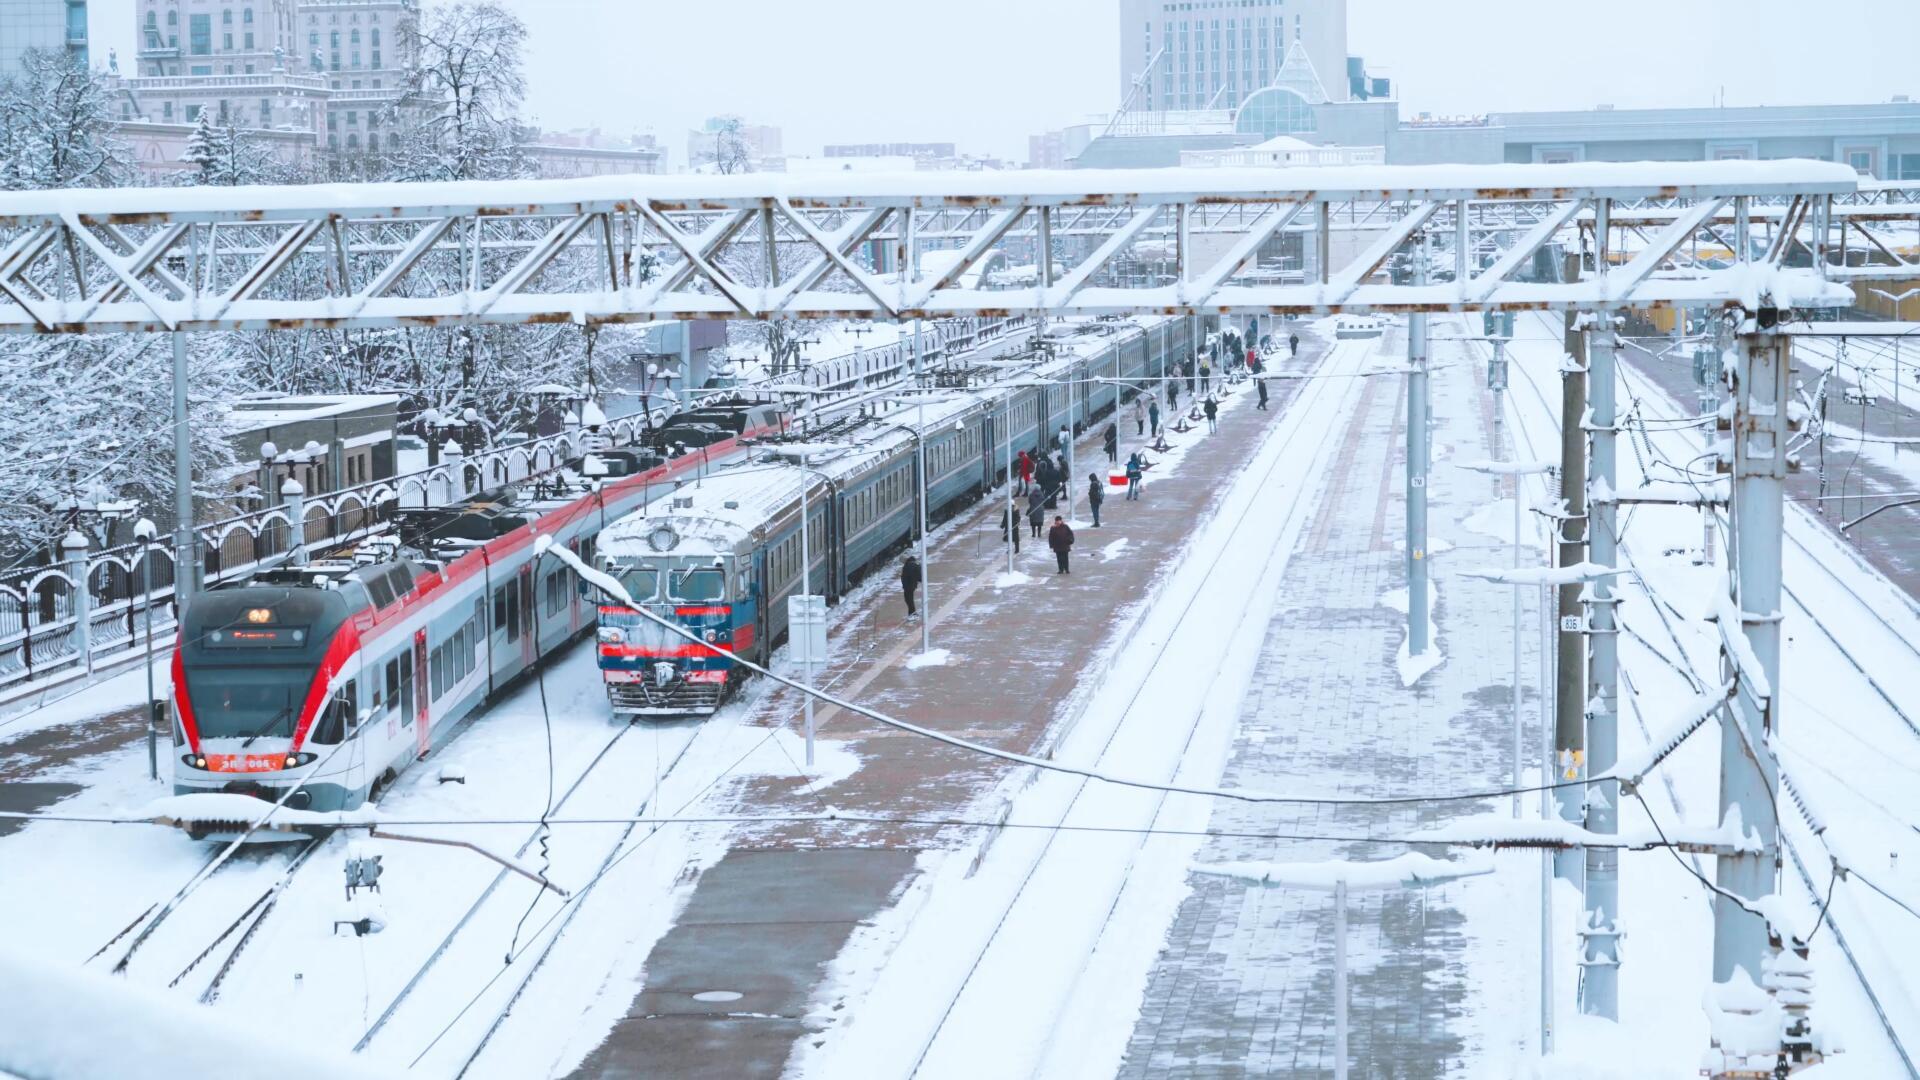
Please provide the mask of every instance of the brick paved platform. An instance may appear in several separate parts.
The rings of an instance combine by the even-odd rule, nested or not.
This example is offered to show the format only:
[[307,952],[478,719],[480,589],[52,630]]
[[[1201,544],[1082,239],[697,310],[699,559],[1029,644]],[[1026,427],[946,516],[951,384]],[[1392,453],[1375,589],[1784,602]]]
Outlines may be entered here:
[[[1023,752],[1044,751],[1082,702],[1132,614],[1148,598],[1229,477],[1251,456],[1259,433],[1291,399],[1299,382],[1279,382],[1267,413],[1255,410],[1253,388],[1243,383],[1220,418],[1219,432],[1169,436],[1188,447],[1171,474],[1151,470],[1139,502],[1112,493],[1103,507],[1103,528],[1093,529],[1084,507],[1085,474],[1106,471],[1096,426],[1076,449],[1079,507],[1072,575],[1057,576],[1045,542],[1023,537],[1016,568],[1032,580],[997,588],[1007,564],[997,525],[1003,502],[991,499],[936,532],[928,583],[936,612],[933,645],[952,652],[952,664],[911,669],[905,665],[920,649],[920,623],[908,618],[889,565],[885,579],[859,591],[833,612],[832,657],[819,678],[823,685],[893,715],[949,733]],[[641,995],[576,1075],[622,1077],[671,1059],[675,1075],[728,1077],[777,1073],[790,1043],[836,1021],[836,1001],[784,994],[743,1019],[738,1005],[658,1014],[648,994],[666,972],[677,985],[721,985],[736,970],[732,949],[703,949],[670,931],[647,958]],[[824,793],[812,793],[799,776],[740,780],[727,796],[741,813],[815,812],[828,804],[848,813],[983,819],[997,816],[1025,771],[880,726],[856,714],[822,708],[816,716],[821,738],[839,741],[861,759],[859,769]],[[732,851],[791,852],[790,872],[808,875],[807,860],[847,859],[851,850],[957,849],[983,840],[979,829],[898,824],[844,824],[825,829],[809,824],[741,827],[732,835]],[[799,695],[778,690],[760,700],[749,722],[766,726],[798,723]],[[758,931],[774,937],[806,916],[775,897]],[[708,919],[704,899],[723,895],[702,881],[677,921],[679,927]],[[889,899],[858,875],[845,885],[876,915]],[[1324,346],[1304,339],[1302,353],[1288,368],[1305,369],[1319,362]],[[1142,442],[1123,410],[1121,460]],[[823,893],[839,890],[832,874],[808,876]],[[700,1045],[697,1058],[676,1056],[674,1045]],[[859,905],[836,906],[835,920],[845,920]],[[814,960],[814,977],[824,976],[828,955]]]
[[[1404,385],[1399,378],[1369,378],[1335,455],[1333,475],[1288,567],[1223,786],[1362,795],[1504,787],[1510,760],[1511,597],[1505,588],[1450,576],[1452,568],[1507,565],[1511,549],[1464,523],[1498,496],[1493,480],[1457,467],[1458,462],[1506,456],[1491,443],[1491,409],[1478,364],[1453,361],[1437,349],[1433,386],[1435,464],[1429,486],[1440,666],[1406,689],[1394,661],[1404,636]],[[1196,874],[1151,974],[1121,1076],[1331,1076],[1333,919],[1330,893],[1257,887],[1217,876]],[[1453,902],[1460,884],[1420,893],[1355,894],[1350,904],[1351,1060],[1354,1076],[1407,1078],[1457,1075],[1482,1036],[1466,1022],[1506,992],[1508,1005],[1534,1000],[1528,986],[1506,986],[1494,970],[1526,968],[1475,940]],[[1407,832],[1468,813],[1508,808],[1492,805],[1375,809],[1217,803],[1210,818],[1212,831],[1367,836]],[[1404,845],[1215,838],[1204,844],[1197,862],[1385,859],[1408,850]],[[1536,662],[1540,622],[1529,589],[1522,642],[1529,671]],[[1458,331],[1436,319],[1435,338]],[[1516,863],[1505,872],[1524,873],[1537,862]],[[1524,943],[1527,920],[1516,917],[1518,939]],[[1397,588],[1401,608],[1382,603]]]

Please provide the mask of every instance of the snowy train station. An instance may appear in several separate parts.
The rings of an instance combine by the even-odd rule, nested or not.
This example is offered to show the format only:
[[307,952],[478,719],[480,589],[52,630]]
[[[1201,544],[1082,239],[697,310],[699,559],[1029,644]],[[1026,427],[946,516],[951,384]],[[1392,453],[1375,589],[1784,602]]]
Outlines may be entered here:
[[[0,48],[0,379],[20,420],[0,463],[0,920],[0,1077],[870,1077],[1920,1077],[1920,552],[1914,534],[1920,369],[1903,353],[1920,239],[1920,113],[1913,108],[1669,109],[1644,101],[1590,123],[1510,88],[1479,117],[1398,119],[1406,90],[1347,51],[1393,56],[1381,11],[1343,3],[1121,4],[1121,105],[1101,122],[1035,137],[1028,169],[938,143],[829,142],[811,159],[777,128],[719,116],[692,130],[679,172],[660,147],[496,122],[545,97],[547,14],[522,4],[304,0],[208,13],[137,0],[135,63],[90,61],[87,3],[51,23],[36,0],[0,0],[0,34],[55,34],[62,47]],[[90,172],[23,119],[69,78]],[[207,106],[224,81],[282,97]]]

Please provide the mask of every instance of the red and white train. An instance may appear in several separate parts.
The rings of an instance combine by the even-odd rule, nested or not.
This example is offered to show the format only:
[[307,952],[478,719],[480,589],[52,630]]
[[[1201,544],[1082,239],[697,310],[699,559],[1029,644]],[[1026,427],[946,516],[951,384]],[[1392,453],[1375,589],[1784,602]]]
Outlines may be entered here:
[[459,721],[566,642],[595,626],[597,599],[582,595],[571,571],[558,559],[537,560],[533,539],[544,534],[589,559],[599,532],[701,468],[739,453],[739,443],[780,430],[782,416],[774,405],[738,405],[730,437],[641,472],[593,485],[578,478],[540,478],[442,508],[397,511],[395,527],[347,554],[261,574],[246,584],[210,589],[188,601],[172,668],[175,794],[228,792],[276,801],[293,786],[287,807],[318,811],[355,808],[449,736]]

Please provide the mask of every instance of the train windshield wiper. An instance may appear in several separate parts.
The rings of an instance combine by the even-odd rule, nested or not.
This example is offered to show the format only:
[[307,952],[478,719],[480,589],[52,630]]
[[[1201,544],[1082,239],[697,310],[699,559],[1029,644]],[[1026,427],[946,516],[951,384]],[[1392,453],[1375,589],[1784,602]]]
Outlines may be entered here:
[[290,703],[289,705],[276,713],[264,724],[245,736],[241,744],[242,749],[248,746],[254,741],[263,736],[283,718],[289,715],[293,709]]

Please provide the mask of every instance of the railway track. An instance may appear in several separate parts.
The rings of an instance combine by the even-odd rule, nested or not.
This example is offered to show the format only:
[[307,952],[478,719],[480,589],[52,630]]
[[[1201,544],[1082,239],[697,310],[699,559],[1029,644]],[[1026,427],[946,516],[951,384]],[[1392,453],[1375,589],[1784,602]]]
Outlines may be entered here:
[[[1092,838],[1061,831],[1082,818],[1107,824],[1119,819],[1150,829],[1161,823],[1170,803],[1166,792],[1122,791],[1075,777],[1038,850],[1030,855],[1011,894],[998,908],[989,932],[974,949],[964,977],[946,1001],[906,1072],[913,1075],[973,1073],[979,1066],[977,1031],[1000,1003],[982,1000],[981,975],[991,965],[1023,962],[1052,927],[1066,922],[1088,927],[1078,939],[1086,944],[1063,997],[1049,1004],[1043,1016],[1027,1016],[1027,1031],[1042,1038],[1074,985],[1079,983],[1150,834],[1105,833]],[[1264,566],[1260,583],[1251,591],[1238,584],[1229,591],[1241,596],[1270,595],[1287,562],[1273,557],[1271,538],[1244,536],[1250,511],[1276,498],[1289,498],[1287,516],[1275,529],[1285,536],[1311,508],[1305,490],[1281,496],[1275,489],[1283,476],[1316,476],[1319,469],[1287,469],[1303,451],[1317,459],[1332,451],[1333,440],[1322,437],[1358,379],[1307,379],[1301,391],[1284,405],[1281,422],[1289,425],[1255,487],[1262,489],[1240,505],[1231,527],[1167,634],[1167,642],[1208,637],[1190,622],[1217,617],[1218,613],[1196,613],[1195,604],[1223,574],[1241,574],[1248,563]],[[1180,670],[1183,682],[1208,682],[1183,666],[1177,648],[1162,649],[1132,691],[1126,707],[1098,745],[1097,760],[1139,760],[1142,736],[1167,743],[1144,757],[1168,763],[1167,780],[1183,780],[1179,766],[1200,736],[1213,702],[1200,701],[1174,732],[1165,730],[1167,715],[1142,711],[1142,696],[1165,674]],[[1065,879],[1079,876],[1089,856],[1088,845],[1098,845],[1094,856],[1117,870],[1105,883],[1084,882],[1077,902],[1092,918],[1085,923],[1049,916],[1045,897],[1058,897]],[[1320,370],[1346,373],[1371,351],[1373,342],[1356,342],[1331,352]],[[1264,638],[1264,622],[1257,628],[1244,626],[1229,639],[1255,650]],[[1258,606],[1248,606],[1235,619],[1255,618]],[[1215,649],[1215,662],[1224,669],[1229,661]]]
[[[1785,581],[1782,587],[1806,624],[1817,628],[1915,737],[1920,736],[1913,717],[1842,640],[1842,634],[1853,637],[1859,645],[1854,626],[1876,627],[1912,660],[1920,660],[1920,647],[1901,633],[1891,620],[1830,566],[1798,531],[1818,527],[1810,523],[1793,521],[1791,509],[1784,534],[1802,556],[1792,569],[1803,574],[1808,563],[1849,598],[1868,619],[1850,621],[1845,629],[1837,631],[1831,621],[1821,616]],[[1874,1012],[1876,1020],[1910,1077],[1920,1078],[1915,1061],[1867,971],[1874,964],[1864,963],[1832,903],[1820,912]],[[1797,795],[1787,801],[1798,811],[1794,817],[1782,816],[1780,840],[1811,905],[1820,910],[1825,891],[1816,879],[1788,824],[1796,821],[1827,858],[1819,861],[1832,864],[1835,854],[1809,810]],[[1509,368],[1520,375],[1510,386],[1524,380],[1546,416],[1556,416],[1559,404],[1542,389],[1536,376],[1523,363],[1515,362]],[[1539,445],[1525,424],[1525,410],[1514,408],[1516,431],[1527,436],[1531,456],[1537,456]],[[1706,685],[1688,666],[1683,652],[1675,668],[1698,690]],[[1657,607],[1665,603],[1641,575],[1631,579]],[[1665,784],[1676,815],[1684,814],[1684,806],[1669,776]],[[1631,543],[1623,535],[1618,546],[1626,562],[1632,564]],[[1651,737],[1637,706],[1633,711],[1643,737]],[[1791,794],[1791,776],[1783,761],[1780,769]],[[1630,368],[1622,364],[1622,379],[1631,382]],[[1548,324],[1549,333],[1558,333],[1559,327],[1536,315]],[[1679,433],[1663,433],[1648,438],[1673,438]]]

